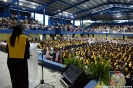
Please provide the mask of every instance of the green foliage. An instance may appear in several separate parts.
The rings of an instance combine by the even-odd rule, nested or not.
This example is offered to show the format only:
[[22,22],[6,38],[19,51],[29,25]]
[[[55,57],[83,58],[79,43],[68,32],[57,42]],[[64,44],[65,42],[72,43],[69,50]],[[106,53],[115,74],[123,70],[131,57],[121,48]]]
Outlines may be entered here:
[[97,81],[100,81],[100,84],[102,82],[108,86],[109,84],[110,86],[110,66],[111,68],[110,63],[111,59],[109,58],[107,57],[109,56],[103,55],[100,57],[96,56],[96,62],[94,61],[87,65],[88,67],[88,69],[86,70],[83,69],[86,67],[86,64],[83,63],[85,62],[84,59],[80,59],[73,55],[69,57],[65,59],[64,64],[67,65],[72,64],[81,69],[84,70],[90,79],[93,79]]
[[81,69],[83,69],[84,65],[83,63],[83,59],[79,60],[79,58],[78,58],[73,55],[74,56],[69,57],[66,59],[64,59],[64,64],[67,65],[72,64]]
[[[100,58],[99,59],[96,55],[96,60],[95,64],[94,62],[89,64],[88,66],[89,70],[88,69],[89,76],[90,78],[94,78],[97,82],[99,80],[101,82],[105,83],[107,85],[111,84],[110,83],[110,60],[112,59],[103,58],[104,57]],[[101,60],[102,59],[102,62]]]

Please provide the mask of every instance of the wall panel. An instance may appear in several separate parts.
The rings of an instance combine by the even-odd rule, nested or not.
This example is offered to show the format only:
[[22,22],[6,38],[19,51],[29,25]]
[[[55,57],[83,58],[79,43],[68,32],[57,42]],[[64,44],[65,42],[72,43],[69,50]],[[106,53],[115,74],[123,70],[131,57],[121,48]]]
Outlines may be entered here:
[[74,37],[77,37],[81,38],[81,35],[79,34],[75,34]]
[[106,38],[106,35],[102,34],[94,34],[94,38]]
[[113,38],[118,39],[123,39],[123,36],[119,35],[108,35],[108,39],[115,39]]
[[1,34],[0,35],[0,40],[7,40],[7,38],[12,34],[7,34],[3,33]]
[[83,37],[87,38],[88,36],[88,34],[83,34]]

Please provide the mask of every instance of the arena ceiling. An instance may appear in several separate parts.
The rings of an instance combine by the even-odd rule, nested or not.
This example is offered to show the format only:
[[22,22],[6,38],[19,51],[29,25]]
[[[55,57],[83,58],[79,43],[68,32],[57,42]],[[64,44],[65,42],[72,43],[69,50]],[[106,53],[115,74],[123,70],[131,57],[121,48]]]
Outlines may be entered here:
[[[43,9],[45,6],[45,11],[47,15],[52,16],[62,17],[69,18],[73,19],[73,18],[77,20],[96,20],[129,20],[133,19],[133,0],[19,0],[20,9],[22,10],[26,10],[32,12],[42,13],[43,14],[44,9]],[[0,6],[13,6],[10,8],[17,8],[17,0],[0,0]]]

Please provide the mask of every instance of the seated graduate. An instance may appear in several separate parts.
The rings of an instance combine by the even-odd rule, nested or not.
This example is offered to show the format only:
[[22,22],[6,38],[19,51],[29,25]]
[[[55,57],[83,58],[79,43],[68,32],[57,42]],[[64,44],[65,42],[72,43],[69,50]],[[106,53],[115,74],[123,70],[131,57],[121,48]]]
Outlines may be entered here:
[[46,59],[48,60],[52,60],[53,57],[51,53],[51,47],[47,47],[46,54]]
[[60,53],[58,48],[56,48],[54,54],[53,55],[53,59],[52,60],[56,62],[60,62]]
[[30,45],[27,38],[23,35],[22,34],[23,28],[21,24],[18,24],[11,27],[13,29],[12,34],[9,38],[8,36],[7,42],[8,41],[6,49],[7,53],[8,53],[7,64],[9,71],[11,79],[12,84],[12,88],[29,88],[28,73],[28,68],[27,59],[30,58],[30,53],[29,51]]

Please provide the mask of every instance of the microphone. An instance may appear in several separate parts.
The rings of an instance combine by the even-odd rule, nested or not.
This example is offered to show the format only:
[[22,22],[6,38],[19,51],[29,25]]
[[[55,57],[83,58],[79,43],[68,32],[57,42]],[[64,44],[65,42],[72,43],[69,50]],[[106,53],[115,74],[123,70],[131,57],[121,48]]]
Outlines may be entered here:
[[32,56],[34,55],[29,55]]

